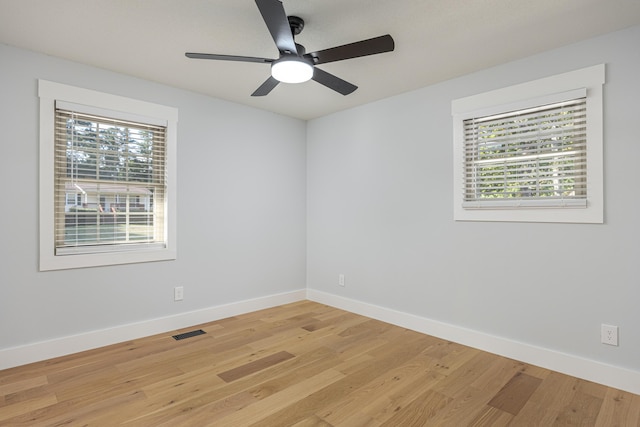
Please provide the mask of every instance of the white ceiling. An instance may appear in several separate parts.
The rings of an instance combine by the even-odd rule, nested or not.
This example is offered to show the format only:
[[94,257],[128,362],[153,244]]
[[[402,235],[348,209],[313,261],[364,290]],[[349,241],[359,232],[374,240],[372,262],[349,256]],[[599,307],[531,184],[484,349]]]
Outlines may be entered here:
[[296,15],[305,19],[305,29],[295,40],[310,52],[386,34],[392,35],[397,46],[393,52],[321,65],[323,69],[360,87],[352,95],[343,96],[313,81],[295,85],[281,84],[265,97],[249,96],[270,75],[269,64],[195,60],[185,58],[185,51],[277,58],[278,52],[253,0],[0,0],[0,42],[150,80],[302,119],[310,119],[422,87],[475,71],[640,23],[640,0],[283,0],[287,15]]

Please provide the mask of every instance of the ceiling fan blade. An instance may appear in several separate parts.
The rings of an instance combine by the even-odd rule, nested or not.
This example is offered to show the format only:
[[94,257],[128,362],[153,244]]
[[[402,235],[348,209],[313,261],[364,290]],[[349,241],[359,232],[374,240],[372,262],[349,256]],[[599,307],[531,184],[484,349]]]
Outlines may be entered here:
[[321,64],[348,59],[393,51],[395,46],[393,38],[389,34],[377,37],[323,50],[306,54],[303,56],[312,58],[315,64]]
[[265,23],[266,24],[277,47],[281,53],[288,52],[297,54],[297,50],[289,22],[281,1],[277,0],[255,0],[256,3]]
[[251,96],[264,96],[270,93],[272,89],[273,89],[278,85],[279,81],[271,76],[264,82],[264,83],[253,92]]
[[275,60],[273,59],[243,56],[226,55],[199,53],[186,52],[185,56],[189,58],[196,59],[218,60],[233,61],[247,62],[264,63],[271,63]]
[[347,95],[354,92],[358,87],[352,84],[314,66],[314,73],[312,79],[317,82],[343,95]]

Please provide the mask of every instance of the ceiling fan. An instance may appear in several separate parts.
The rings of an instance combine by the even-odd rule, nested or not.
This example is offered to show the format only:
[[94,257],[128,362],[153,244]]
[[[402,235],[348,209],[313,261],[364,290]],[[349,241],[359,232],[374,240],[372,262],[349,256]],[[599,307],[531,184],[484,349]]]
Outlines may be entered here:
[[300,83],[311,79],[343,95],[347,95],[356,90],[356,86],[315,66],[321,64],[392,51],[394,50],[394,40],[389,34],[310,53],[306,53],[305,49],[302,45],[295,43],[294,37],[300,33],[304,27],[304,20],[296,16],[287,16],[280,0],[254,0],[280,53],[278,59],[243,56],[186,52],[187,58],[233,61],[263,63],[271,64],[271,76],[253,92],[251,96],[264,96],[271,92],[280,82],[291,83]]

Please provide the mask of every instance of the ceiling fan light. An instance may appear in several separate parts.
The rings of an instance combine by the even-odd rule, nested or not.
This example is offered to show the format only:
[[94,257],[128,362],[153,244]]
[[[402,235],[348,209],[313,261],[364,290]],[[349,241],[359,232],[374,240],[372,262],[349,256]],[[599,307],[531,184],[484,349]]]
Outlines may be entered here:
[[272,77],[281,82],[288,83],[301,83],[310,80],[313,76],[313,65],[306,61],[298,57],[294,57],[292,58],[283,58],[273,62],[271,68]]

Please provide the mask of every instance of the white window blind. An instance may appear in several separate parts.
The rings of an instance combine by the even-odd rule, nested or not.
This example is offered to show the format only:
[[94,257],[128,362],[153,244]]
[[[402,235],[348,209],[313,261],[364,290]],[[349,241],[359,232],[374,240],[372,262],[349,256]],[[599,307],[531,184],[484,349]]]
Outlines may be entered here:
[[166,126],[155,123],[137,122],[69,109],[65,103],[57,103],[55,111],[55,202],[55,255],[136,250],[142,247],[166,247],[165,224],[165,201],[167,185],[166,168]]
[[480,117],[474,117],[464,120],[463,190],[463,205],[464,209],[535,207],[586,207],[587,197],[586,96],[566,101]]

